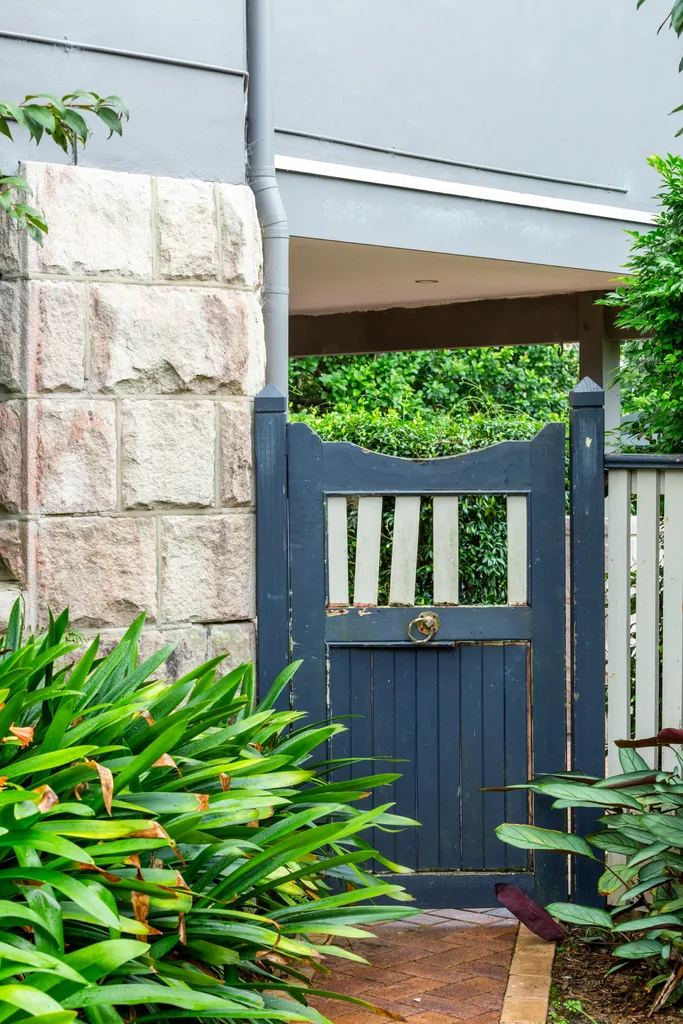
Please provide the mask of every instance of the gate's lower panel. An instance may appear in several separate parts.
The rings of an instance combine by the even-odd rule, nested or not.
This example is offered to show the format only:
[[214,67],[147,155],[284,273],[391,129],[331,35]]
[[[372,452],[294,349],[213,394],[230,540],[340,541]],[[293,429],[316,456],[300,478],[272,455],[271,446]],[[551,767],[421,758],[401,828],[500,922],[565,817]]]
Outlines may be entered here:
[[[454,886],[469,905],[489,905],[494,899],[492,886],[500,873],[529,870],[527,853],[500,843],[493,829],[504,821],[527,822],[527,792],[482,793],[480,789],[526,781],[528,770],[528,645],[512,643],[431,647],[330,647],[329,716],[361,716],[348,721],[348,731],[333,740],[332,757],[373,757],[399,759],[395,767],[383,760],[354,765],[334,774],[337,779],[395,770],[402,773],[393,792],[386,788],[374,791],[375,804],[396,799],[395,812],[420,820],[421,828],[407,828],[395,834],[375,830],[373,841],[385,857],[422,874],[411,881],[408,875],[401,881],[426,905],[457,905]],[[437,894],[453,893],[445,902]]]

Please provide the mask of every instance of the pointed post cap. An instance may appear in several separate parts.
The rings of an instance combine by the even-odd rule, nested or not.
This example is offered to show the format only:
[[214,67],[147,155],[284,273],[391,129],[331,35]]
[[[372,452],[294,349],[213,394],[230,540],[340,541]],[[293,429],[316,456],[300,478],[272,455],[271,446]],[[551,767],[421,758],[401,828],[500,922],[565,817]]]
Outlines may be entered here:
[[570,404],[573,408],[582,407],[604,407],[604,390],[589,377],[584,377],[569,394]]
[[256,413],[273,412],[287,412],[287,399],[277,387],[273,384],[269,384],[255,397],[254,404],[254,409]]

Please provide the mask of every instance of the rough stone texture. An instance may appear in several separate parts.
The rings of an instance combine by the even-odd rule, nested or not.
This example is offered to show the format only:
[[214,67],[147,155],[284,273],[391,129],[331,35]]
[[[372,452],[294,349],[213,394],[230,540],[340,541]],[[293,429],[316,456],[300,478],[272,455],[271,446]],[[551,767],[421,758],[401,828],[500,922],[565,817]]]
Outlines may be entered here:
[[[149,679],[165,679],[175,681],[208,659],[208,629],[198,625],[182,628],[163,629],[152,627],[143,629],[138,645],[138,664],[141,664],[166,645],[175,644],[176,648],[163,664],[150,675]],[[124,629],[108,630],[101,633],[100,654],[108,654],[115,648],[125,633]],[[96,631],[88,630],[88,637],[94,636]]]
[[0,507],[9,512],[15,513],[23,510],[26,504],[26,402],[18,399],[0,403]]
[[[0,389],[10,392],[23,392],[26,386],[24,353],[27,297],[28,286],[23,282],[0,282]],[[0,253],[2,249],[2,242],[0,238]]]
[[252,424],[252,408],[250,403],[242,402],[222,403],[220,424],[221,462],[221,502],[223,506],[240,505],[249,505],[254,503],[253,447]]
[[216,226],[214,188],[211,183],[168,178],[159,178],[156,183],[157,195],[157,231],[158,257],[161,276],[168,279],[216,279],[218,272],[218,247]]
[[214,403],[206,401],[169,401],[127,400],[122,402],[121,418],[122,490],[124,507],[130,509],[176,506],[205,507],[213,504],[215,495],[214,475],[216,432]]
[[5,629],[8,623],[11,612],[17,598],[22,598],[22,609],[24,604],[23,596],[18,587],[13,587],[6,584],[0,584],[0,629]]
[[0,521],[0,580],[3,584],[11,582],[18,582],[24,588],[27,584],[28,552],[28,524],[17,520]]
[[232,623],[209,627],[209,645],[210,657],[226,654],[230,654],[221,665],[223,671],[228,671],[247,661],[253,661],[255,657],[255,649],[256,641],[254,623]]
[[5,256],[5,270],[60,275],[108,276],[152,279],[151,180],[145,176],[111,172],[78,167],[31,162],[20,165],[20,172],[28,181],[33,190],[32,204],[43,212],[51,228],[42,247],[22,239]]
[[116,506],[116,434],[114,405],[106,400],[78,399],[42,399],[29,401],[29,451],[35,460],[33,471],[29,471],[29,506],[31,511],[63,514],[114,510]]
[[221,184],[218,186],[221,216],[222,254],[223,275],[226,282],[244,285],[249,288],[257,288],[261,285],[263,264],[260,229],[253,194],[249,188],[243,186]]
[[121,393],[172,393],[187,391],[204,394],[216,393],[251,394],[261,386],[264,343],[258,302],[253,295],[220,289],[157,287],[135,288],[118,284],[92,285],[90,333],[92,349],[92,378],[96,390]]
[[189,516],[164,518],[162,525],[162,606],[164,622],[215,622],[253,619],[255,612],[254,536],[254,516],[247,513],[233,513],[224,515],[193,517]]
[[28,372],[28,391],[81,391],[84,387],[84,372],[86,317],[87,304],[86,299],[87,286],[83,283],[34,281],[29,286],[28,320],[27,324]]
[[152,518],[119,518],[100,516],[81,518],[43,518],[38,527],[37,569],[39,578],[38,611],[39,624],[46,624],[48,605],[57,611],[69,605],[72,625],[76,628],[108,626],[126,626],[143,611],[147,609],[148,621],[155,621],[157,611],[156,590],[156,524]]
[[48,605],[57,611],[69,604],[75,628],[86,633],[104,630],[103,650],[108,650],[142,609],[149,615],[140,643],[141,658],[172,641],[179,645],[157,676],[175,678],[217,652],[231,651],[227,666],[253,657],[255,643],[254,490],[252,475],[252,398],[265,384],[265,348],[259,295],[262,273],[260,234],[253,197],[249,188],[33,163],[20,167],[51,227],[42,249],[0,216],[0,623],[18,592],[23,594],[28,623],[40,630],[46,623]]

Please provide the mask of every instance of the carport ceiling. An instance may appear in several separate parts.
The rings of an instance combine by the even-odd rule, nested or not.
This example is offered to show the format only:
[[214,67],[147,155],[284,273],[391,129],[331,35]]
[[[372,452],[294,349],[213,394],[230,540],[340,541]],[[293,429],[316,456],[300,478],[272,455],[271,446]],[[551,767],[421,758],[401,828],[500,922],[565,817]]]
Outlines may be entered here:
[[293,237],[291,241],[290,270],[290,309],[292,314],[315,314],[428,305],[502,298],[524,297],[608,290],[614,286],[614,275],[602,272],[484,259],[446,254],[362,245],[309,238]]

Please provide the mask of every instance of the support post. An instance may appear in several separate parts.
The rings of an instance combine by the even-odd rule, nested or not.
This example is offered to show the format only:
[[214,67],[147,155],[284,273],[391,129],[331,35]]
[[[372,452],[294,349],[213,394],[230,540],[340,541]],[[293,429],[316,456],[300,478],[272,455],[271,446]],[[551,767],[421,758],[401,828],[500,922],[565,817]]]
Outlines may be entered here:
[[604,403],[606,442],[607,449],[614,448],[616,439],[613,433],[619,429],[621,421],[620,387],[614,378],[620,364],[620,339],[610,336],[609,326],[606,314],[609,309],[596,303],[604,293],[580,293],[579,298],[579,354],[581,379],[589,378],[604,389],[605,395]]
[[[257,669],[258,691],[262,698],[276,677],[290,661],[289,626],[289,551],[287,493],[287,405],[285,396],[271,383],[255,397],[254,437],[256,488],[256,575],[257,597]],[[278,702],[278,706],[287,708],[289,701],[285,692]]]
[[[571,487],[570,525],[571,598],[571,767],[602,778],[605,772],[605,494],[604,471],[604,390],[589,378],[584,378],[570,394],[570,465]],[[595,906],[604,903],[596,890],[601,867],[579,856],[572,859],[572,895],[574,902]],[[600,809],[577,809],[574,816],[574,828],[581,836],[597,830]]]

